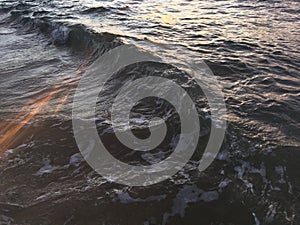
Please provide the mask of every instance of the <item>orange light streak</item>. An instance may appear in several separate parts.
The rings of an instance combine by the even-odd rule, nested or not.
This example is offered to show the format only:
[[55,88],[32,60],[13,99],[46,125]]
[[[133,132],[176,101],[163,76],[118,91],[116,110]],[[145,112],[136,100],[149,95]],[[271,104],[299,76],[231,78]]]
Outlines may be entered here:
[[14,136],[30,121],[33,117],[41,111],[41,110],[48,102],[54,95],[57,91],[57,89],[52,90],[47,96],[41,99],[36,103],[35,103],[32,111],[19,123],[7,131],[4,136],[0,138],[0,149],[4,150],[8,148],[10,144],[12,144],[14,140]]
[[67,100],[69,95],[71,91],[71,87],[69,87],[66,92],[65,96],[64,97],[57,106],[55,112],[55,114],[56,116],[62,106],[64,105]]
[[[20,109],[18,114],[10,117],[4,121],[0,122],[0,136],[2,133],[2,137],[0,137],[0,152],[5,151],[21,136],[22,136],[25,131],[21,133],[21,129],[36,116],[51,99],[58,93],[59,89],[66,87],[68,88],[63,98],[57,106],[55,111],[55,115],[57,114],[61,107],[65,104],[72,89],[72,88],[76,87],[78,83],[82,76],[73,79],[69,77],[65,81],[66,83],[59,85],[55,86],[48,95],[31,103],[27,104]],[[76,71],[80,74],[86,66],[85,64],[81,64]],[[26,115],[26,111],[28,111],[28,107],[31,111]],[[18,122],[16,125],[16,121]]]

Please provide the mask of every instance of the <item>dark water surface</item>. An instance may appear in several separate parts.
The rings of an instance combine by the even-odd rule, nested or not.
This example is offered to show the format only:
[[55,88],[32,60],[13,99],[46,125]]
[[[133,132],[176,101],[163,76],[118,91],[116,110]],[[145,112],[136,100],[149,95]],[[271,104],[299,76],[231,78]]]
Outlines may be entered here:
[[[256,0],[240,1],[236,0],[220,1],[115,1],[71,0],[5,1],[0,2],[0,220],[0,224],[100,225],[149,225],[154,224],[187,225],[191,224],[204,225],[261,225],[265,224],[282,225],[296,225],[300,224],[300,76],[300,31],[300,1],[260,1]],[[152,163],[170,154],[178,128],[178,116],[168,103],[149,99],[147,103],[138,105],[132,115],[136,136],[148,136],[148,131],[143,126],[148,112],[155,108],[151,116],[164,116],[163,112],[169,111],[166,117],[175,133],[170,135],[163,149],[158,149],[152,154],[134,155],[117,142],[110,125],[109,106],[119,86],[137,74],[150,75],[157,72],[173,78],[183,86],[196,101],[201,125],[199,148],[185,168],[169,179],[161,183],[145,187],[128,187],[109,182],[92,170],[82,158],[75,141],[72,128],[72,104],[75,87],[87,67],[103,53],[117,46],[132,43],[139,48],[157,53],[164,58],[178,55],[182,58],[203,59],[215,74],[222,85],[227,109],[227,128],[225,140],[216,160],[208,169],[199,174],[196,164],[210,132],[210,115],[204,97],[182,71],[170,66],[146,62],[126,68],[112,79],[99,99],[97,111],[97,125],[101,138],[119,160],[144,163]]]

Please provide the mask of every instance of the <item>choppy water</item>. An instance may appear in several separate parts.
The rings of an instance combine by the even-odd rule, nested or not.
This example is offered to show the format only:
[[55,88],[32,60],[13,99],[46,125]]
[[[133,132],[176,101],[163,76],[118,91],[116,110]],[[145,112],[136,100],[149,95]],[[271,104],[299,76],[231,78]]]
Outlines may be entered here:
[[[50,1],[7,1],[0,1],[0,56],[0,136],[0,224],[112,224],[145,224],[206,224],[280,224],[300,224],[300,207],[299,203],[300,187],[300,114],[300,72],[299,50],[300,6],[299,1],[240,1],[236,0],[220,1],[96,1],[88,0]],[[71,111],[74,89],[87,67],[104,52],[126,43],[130,43],[146,51],[157,52],[166,59],[170,56],[191,57],[205,60],[222,85],[226,103],[228,126],[224,143],[218,157],[208,169],[201,173],[197,171],[197,160],[209,134],[210,119],[205,100],[182,71],[164,65],[145,63],[130,67],[112,80],[99,100],[97,122],[101,138],[111,147],[112,154],[120,160],[150,163],[169,154],[174,136],[170,136],[163,150],[159,149],[152,154],[132,155],[117,142],[110,128],[108,103],[114,96],[119,85],[139,73],[161,73],[174,78],[186,88],[198,103],[201,125],[199,149],[185,168],[170,179],[158,184],[142,188],[131,188],[109,182],[91,169],[82,159],[72,134]],[[137,135],[147,135],[147,130],[141,129],[141,114],[147,114],[149,107],[156,107],[155,116],[169,111],[167,118],[174,130],[178,129],[178,117],[166,102],[149,101],[146,105],[140,105],[133,113]]]

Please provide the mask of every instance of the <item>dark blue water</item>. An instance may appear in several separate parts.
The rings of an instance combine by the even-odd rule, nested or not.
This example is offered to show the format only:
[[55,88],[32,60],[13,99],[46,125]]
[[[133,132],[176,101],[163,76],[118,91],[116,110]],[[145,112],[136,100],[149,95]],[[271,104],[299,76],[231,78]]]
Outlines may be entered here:
[[[186,225],[190,224],[247,225],[254,224],[295,225],[300,224],[300,207],[299,203],[300,189],[300,91],[300,53],[300,5],[299,1],[240,1],[236,0],[220,1],[96,1],[90,0],[50,1],[8,1],[0,1],[0,158],[0,224],[77,224],[144,225],[157,224]],[[158,53],[167,60],[170,55],[185,58],[203,59],[217,77],[222,86],[227,109],[227,127],[226,136],[218,157],[208,169],[200,174],[195,166],[200,154],[196,152],[188,165],[173,177],[161,183],[143,188],[123,186],[109,182],[92,170],[82,158],[74,139],[71,120],[73,95],[78,81],[89,65],[104,53],[118,46],[129,43],[146,51]],[[97,124],[102,139],[112,146],[112,154],[121,161],[146,160],[149,158],[130,154],[119,145],[110,129],[109,110],[106,103],[112,99],[116,89],[133,71],[143,73],[156,71],[179,75],[178,81],[197,99],[202,121],[200,148],[207,140],[210,122],[209,111],[200,93],[193,89],[193,84],[184,78],[185,74],[175,68],[148,63],[127,68],[122,77],[116,76],[99,103]],[[159,115],[171,106],[165,103],[156,105],[152,103],[136,110],[132,118],[139,122],[141,117],[151,106],[156,108],[155,114]],[[179,121],[173,111],[168,118],[175,126]],[[136,135],[147,136],[147,130],[137,128]]]

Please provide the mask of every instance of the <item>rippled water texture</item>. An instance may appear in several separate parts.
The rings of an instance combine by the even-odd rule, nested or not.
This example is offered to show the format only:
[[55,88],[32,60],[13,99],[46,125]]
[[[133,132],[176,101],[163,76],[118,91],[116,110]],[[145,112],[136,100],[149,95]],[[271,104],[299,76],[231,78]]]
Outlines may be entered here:
[[[133,1],[54,0],[20,1],[5,0],[0,2],[0,218],[0,224],[52,224],[93,225],[97,224],[146,225],[160,224],[181,225],[222,225],[254,225],[295,225],[300,224],[300,113],[300,53],[300,1],[229,0],[225,1]],[[144,154],[133,153],[118,142],[111,128],[109,107],[121,85],[137,76],[160,75],[175,80],[192,96],[196,103],[201,125],[199,146],[189,163],[173,177],[161,183],[145,187],[128,187],[109,182],[92,170],[82,158],[74,139],[71,120],[74,92],[79,80],[87,69],[99,56],[113,48],[130,43],[141,49],[157,54],[171,64],[172,60],[193,58],[205,61],[221,83],[227,108],[227,127],[226,136],[218,157],[208,169],[201,173],[197,169],[197,164],[210,132],[210,112],[202,92],[197,89],[191,77],[179,69],[168,65],[145,62],[127,67],[113,76],[107,84],[98,100],[97,115],[97,126],[99,135],[114,157],[125,162],[147,164],[162,160],[172,153],[180,126],[178,116],[168,102],[152,99],[137,105],[132,111],[132,123],[137,137],[148,137],[147,120],[152,116],[160,116],[168,121],[171,132],[159,148]]]

